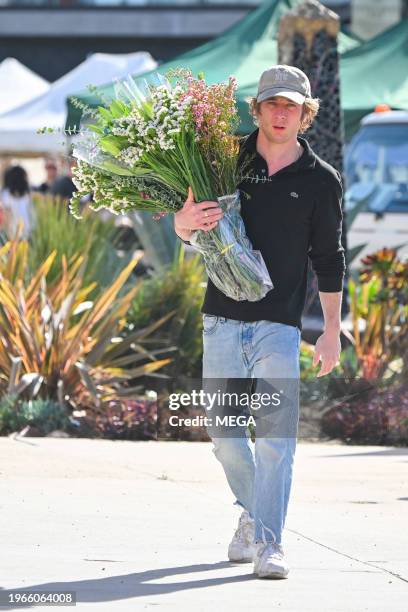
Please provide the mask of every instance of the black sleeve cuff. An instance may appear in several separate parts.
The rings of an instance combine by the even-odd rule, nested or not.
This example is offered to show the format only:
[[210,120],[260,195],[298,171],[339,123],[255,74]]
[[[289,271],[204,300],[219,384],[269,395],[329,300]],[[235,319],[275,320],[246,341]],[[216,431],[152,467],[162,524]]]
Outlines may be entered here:
[[191,246],[191,242],[188,241],[183,239],[179,236],[176,234],[179,239],[180,240],[184,243]]
[[317,276],[318,286],[318,290],[321,292],[341,292],[343,289],[344,278],[344,273],[341,277],[336,277],[330,276],[331,277]]

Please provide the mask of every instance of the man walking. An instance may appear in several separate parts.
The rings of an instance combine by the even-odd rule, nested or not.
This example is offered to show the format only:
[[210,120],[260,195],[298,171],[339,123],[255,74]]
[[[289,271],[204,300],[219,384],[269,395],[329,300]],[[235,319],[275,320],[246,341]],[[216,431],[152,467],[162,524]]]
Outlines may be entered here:
[[[251,100],[250,107],[257,127],[242,143],[241,154],[254,156],[248,176],[239,187],[251,196],[242,198],[241,213],[248,236],[254,248],[260,250],[267,266],[274,288],[259,302],[235,301],[224,295],[209,279],[203,306],[203,379],[250,379],[258,381],[299,381],[299,351],[301,336],[301,317],[306,295],[308,257],[317,276],[320,299],[324,316],[324,331],[316,343],[313,364],[322,363],[317,377],[328,374],[337,364],[340,354],[340,318],[345,262],[341,238],[342,213],[341,208],[342,190],[340,173],[316,155],[301,134],[307,130],[319,110],[319,100],[312,98],[309,78],[294,66],[276,65],[261,74],[257,96]],[[255,445],[240,427],[233,436],[210,432],[215,456],[222,464],[229,485],[242,512],[227,554],[231,561],[254,562],[254,573],[260,577],[285,578],[290,570],[281,544],[290,493],[299,413],[298,392],[294,391],[290,395],[289,408],[281,411],[280,420],[282,430],[256,436]],[[222,212],[216,201],[195,203],[190,189],[184,208],[175,214],[175,232],[185,242],[196,229],[211,231],[222,217]]]

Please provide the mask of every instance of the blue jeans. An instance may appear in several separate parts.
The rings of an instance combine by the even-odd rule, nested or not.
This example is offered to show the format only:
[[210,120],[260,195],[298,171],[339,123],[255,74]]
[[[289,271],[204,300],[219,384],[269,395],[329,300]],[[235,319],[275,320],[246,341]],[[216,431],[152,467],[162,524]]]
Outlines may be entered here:
[[279,431],[257,436],[254,444],[246,426],[236,426],[234,435],[225,435],[215,427],[206,427],[213,444],[213,452],[222,465],[229,485],[236,499],[235,503],[248,511],[251,517],[255,519],[255,541],[274,542],[280,544],[286,516],[292,479],[292,471],[296,446],[299,414],[299,400],[298,387],[300,374],[299,353],[301,334],[299,328],[281,323],[265,321],[245,322],[203,314],[203,388],[205,392],[214,388],[214,380],[228,379],[234,385],[233,379],[255,379],[257,387],[263,384],[265,389],[276,383],[278,388],[286,381],[292,383],[284,389],[287,401],[278,418]]

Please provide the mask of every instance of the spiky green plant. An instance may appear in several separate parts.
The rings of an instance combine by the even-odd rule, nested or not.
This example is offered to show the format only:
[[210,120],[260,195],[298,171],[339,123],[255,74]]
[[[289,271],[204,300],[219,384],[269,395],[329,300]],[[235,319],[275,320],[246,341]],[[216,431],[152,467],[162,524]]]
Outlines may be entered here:
[[132,260],[105,291],[95,299],[89,299],[96,283],[84,284],[86,257],[77,253],[69,259],[62,255],[60,275],[52,282],[48,284],[48,274],[56,258],[56,250],[50,254],[31,278],[27,272],[29,256],[28,242],[19,240],[18,234],[14,240],[7,242],[0,250],[0,389],[12,395],[26,394],[30,397],[38,397],[69,400],[75,406],[78,397],[83,398],[84,387],[96,407],[114,397],[131,392],[125,382],[155,370],[168,363],[169,359],[157,360],[154,353],[143,351],[143,341],[170,317],[172,313],[123,338],[120,334],[125,325],[125,317],[141,283],[135,285],[120,298],[119,294],[139,259]]
[[29,274],[33,274],[52,251],[56,250],[56,255],[48,274],[48,283],[54,281],[60,273],[63,255],[69,260],[75,253],[80,253],[86,256],[86,261],[84,273],[84,282],[89,283],[93,281],[97,281],[97,288],[102,289],[111,283],[120,269],[124,268],[130,260],[130,255],[120,256],[116,248],[118,237],[118,232],[112,219],[103,220],[100,216],[85,208],[83,215],[85,222],[81,223],[69,213],[67,202],[61,199],[48,196],[35,195],[33,199],[35,223],[29,239],[30,245],[30,253],[28,269]]
[[202,325],[201,306],[205,288],[205,274],[204,267],[199,256],[186,256],[183,245],[176,249],[173,264],[157,272],[148,280],[144,282],[140,290],[132,301],[127,317],[127,330],[132,331],[145,327],[151,318],[155,319],[160,318],[170,311],[174,311],[174,316],[157,332],[162,336],[166,334],[169,344],[178,348],[170,366],[166,367],[165,371],[175,377],[180,375],[194,377],[199,377],[201,373],[202,340],[201,335]]

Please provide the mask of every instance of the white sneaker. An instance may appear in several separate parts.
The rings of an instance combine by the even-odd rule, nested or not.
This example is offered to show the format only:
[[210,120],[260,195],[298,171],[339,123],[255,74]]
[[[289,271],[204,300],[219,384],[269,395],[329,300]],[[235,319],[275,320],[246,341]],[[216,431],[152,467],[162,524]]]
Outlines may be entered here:
[[251,518],[248,512],[245,509],[241,514],[237,528],[228,549],[228,557],[230,561],[244,563],[253,561],[256,548],[254,543],[255,527],[254,519]]
[[256,574],[261,578],[286,578],[289,572],[289,566],[285,560],[282,545],[270,542],[258,542],[256,545],[256,552],[254,556],[254,573]]

